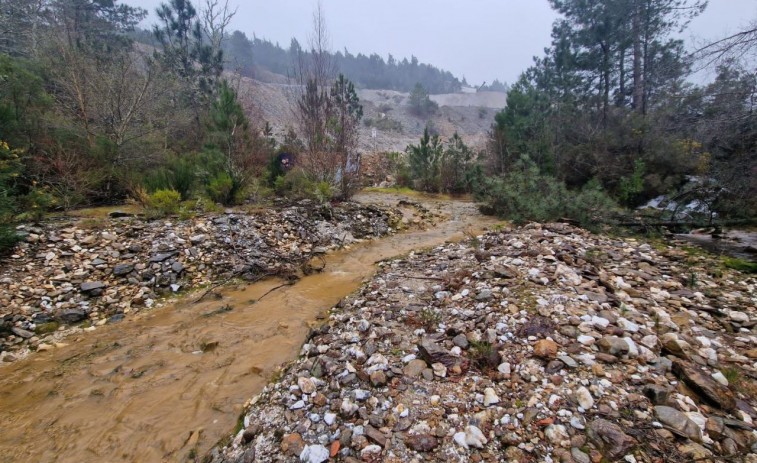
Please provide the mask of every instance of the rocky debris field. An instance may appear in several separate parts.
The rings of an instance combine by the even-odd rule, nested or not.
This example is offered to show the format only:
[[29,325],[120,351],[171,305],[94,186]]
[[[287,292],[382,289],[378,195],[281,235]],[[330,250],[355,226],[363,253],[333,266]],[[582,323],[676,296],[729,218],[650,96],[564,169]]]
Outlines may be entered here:
[[291,461],[400,462],[442,461],[537,462],[757,462],[757,385],[757,298],[755,278],[721,268],[715,258],[689,254],[679,248],[604,237],[562,224],[530,225],[523,228],[494,231],[463,243],[446,245],[382,263],[375,278],[332,310],[328,322],[311,332],[298,359],[289,364],[274,381],[250,401],[240,429],[224,447],[216,448],[207,458],[214,463]]
[[214,285],[236,277],[253,280],[269,276],[296,278],[299,272],[313,270],[307,266],[313,256],[363,239],[385,235],[411,222],[397,209],[348,203],[336,206],[322,205],[306,200],[289,207],[275,208],[256,213],[234,212],[203,216],[183,221],[171,219],[147,221],[132,217],[111,218],[100,221],[63,221],[23,227],[26,238],[0,265],[0,359],[7,362],[23,357],[31,350],[53,349],[70,330],[92,330],[102,324],[119,322],[126,316],[158,304],[168,295],[184,290]]

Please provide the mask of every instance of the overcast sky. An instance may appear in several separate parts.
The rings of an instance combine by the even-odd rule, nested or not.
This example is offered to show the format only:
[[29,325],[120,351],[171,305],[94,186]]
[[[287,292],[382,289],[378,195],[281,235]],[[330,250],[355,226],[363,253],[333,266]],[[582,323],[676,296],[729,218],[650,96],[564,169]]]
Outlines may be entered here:
[[[457,77],[465,77],[473,85],[497,78],[512,84],[531,63],[534,55],[541,55],[550,42],[551,23],[558,17],[550,8],[547,0],[322,0],[333,51],[347,49],[352,53],[377,53],[385,58],[390,53],[396,58],[416,56],[419,60],[450,71]],[[304,45],[312,28],[312,13],[317,0],[229,0],[229,4],[239,7],[230,27],[278,43],[287,48],[293,36]],[[737,31],[752,19],[757,19],[757,0],[710,0],[707,11],[693,21],[683,38],[715,39]],[[162,0],[125,0],[121,2],[146,8],[151,15],[142,26],[147,27],[155,17],[154,11]],[[194,0],[195,7],[205,0]]]

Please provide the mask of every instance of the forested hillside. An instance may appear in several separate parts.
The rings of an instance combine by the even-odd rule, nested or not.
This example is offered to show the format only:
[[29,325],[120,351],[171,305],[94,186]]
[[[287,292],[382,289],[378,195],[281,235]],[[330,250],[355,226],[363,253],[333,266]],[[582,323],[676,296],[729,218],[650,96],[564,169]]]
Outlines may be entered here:
[[[335,64],[343,74],[361,88],[372,89],[384,89],[408,92],[419,82],[431,93],[449,93],[461,90],[461,82],[449,72],[437,68],[430,64],[420,63],[416,57],[405,58],[400,61],[390,55],[386,61],[376,53],[367,56],[361,53],[353,55],[347,49],[330,54]],[[232,69],[238,68],[244,75],[255,77],[254,71],[251,65],[263,67],[277,74],[287,75],[291,73],[295,64],[302,59],[308,59],[309,51],[301,46],[294,38],[287,49],[264,39],[255,37],[250,41],[243,32],[233,31],[224,47],[224,51]]]

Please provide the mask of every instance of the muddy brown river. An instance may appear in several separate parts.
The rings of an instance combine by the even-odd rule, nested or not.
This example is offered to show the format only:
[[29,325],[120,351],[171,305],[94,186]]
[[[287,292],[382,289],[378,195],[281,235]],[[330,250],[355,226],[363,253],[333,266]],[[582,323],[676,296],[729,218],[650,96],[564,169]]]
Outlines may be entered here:
[[[328,310],[375,272],[377,261],[463,237],[465,231],[478,231],[495,222],[479,215],[472,203],[453,201],[426,201],[424,205],[451,218],[428,230],[403,233],[327,254],[325,270],[259,298],[282,283],[275,280],[221,290],[222,299],[211,298],[195,305],[188,299],[67,340],[69,346],[33,355],[26,360],[0,367],[0,462],[179,462],[199,460],[213,445],[233,431],[245,401],[262,389],[279,366],[296,357],[311,325],[324,317]],[[372,194],[360,199],[397,203],[397,196]]]

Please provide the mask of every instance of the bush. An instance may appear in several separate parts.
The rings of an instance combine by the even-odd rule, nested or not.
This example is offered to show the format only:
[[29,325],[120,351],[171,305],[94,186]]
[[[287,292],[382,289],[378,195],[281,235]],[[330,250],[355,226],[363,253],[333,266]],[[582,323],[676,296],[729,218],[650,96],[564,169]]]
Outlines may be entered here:
[[14,218],[16,207],[16,183],[22,169],[19,157],[19,151],[10,149],[7,143],[0,141],[0,254],[4,253],[10,250],[18,240],[12,224]]
[[526,166],[512,171],[503,178],[487,178],[475,193],[477,199],[485,202],[492,212],[517,224],[521,224],[529,221],[548,222],[564,218],[574,220],[585,228],[594,229],[605,220],[605,216],[617,206],[602,189],[598,181],[594,180],[590,182],[581,190],[577,192],[570,191],[563,182],[551,176],[540,174],[537,167],[528,164],[526,159]]
[[215,202],[227,205],[233,203],[234,189],[234,183],[232,178],[228,174],[221,172],[212,177],[206,187],[206,190],[210,198]]
[[176,190],[164,189],[163,190],[159,190],[149,195],[148,203],[152,213],[151,215],[160,216],[172,215],[178,213],[181,200],[181,196]]

